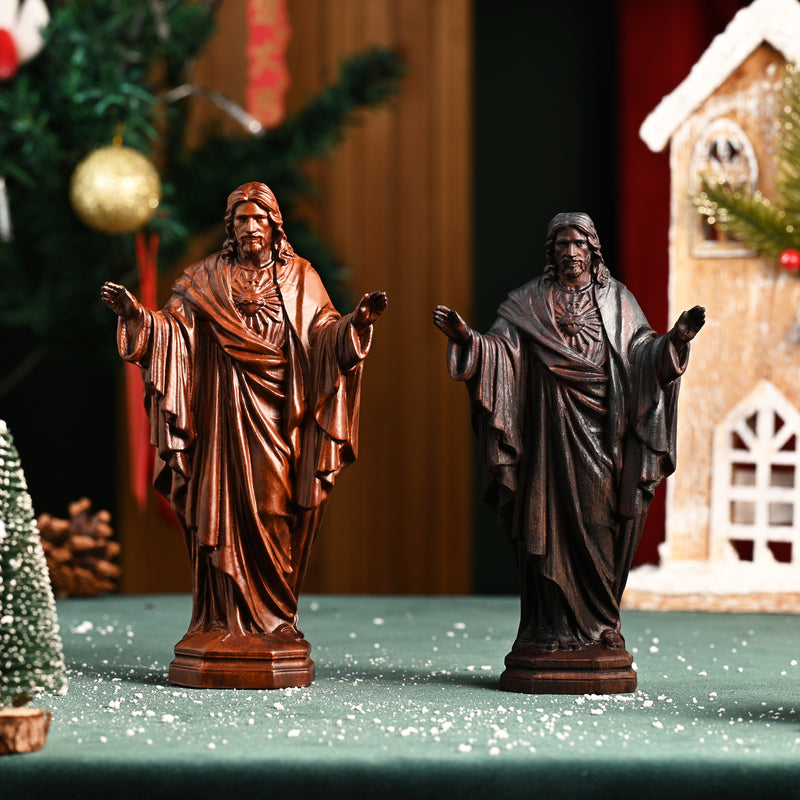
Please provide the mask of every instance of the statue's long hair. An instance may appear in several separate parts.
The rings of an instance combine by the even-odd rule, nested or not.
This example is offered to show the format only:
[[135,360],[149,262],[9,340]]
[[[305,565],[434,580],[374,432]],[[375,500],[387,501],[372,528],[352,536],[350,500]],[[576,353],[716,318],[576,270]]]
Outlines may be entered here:
[[611,275],[603,260],[599,238],[593,221],[588,215],[582,212],[558,213],[549,223],[545,245],[546,263],[543,276],[548,280],[555,280],[559,271],[555,262],[555,242],[559,232],[565,228],[570,227],[577,229],[585,236],[592,254],[590,268],[593,279],[598,285],[605,285]]
[[285,265],[295,256],[294,251],[289,243],[283,228],[283,219],[277,201],[273,192],[266,184],[259,182],[249,182],[238,187],[228,196],[225,219],[225,228],[226,238],[223,243],[222,250],[222,256],[230,263],[235,263],[237,256],[237,244],[234,232],[234,219],[237,206],[246,202],[254,202],[266,212],[272,228],[272,241],[271,246],[273,259]]

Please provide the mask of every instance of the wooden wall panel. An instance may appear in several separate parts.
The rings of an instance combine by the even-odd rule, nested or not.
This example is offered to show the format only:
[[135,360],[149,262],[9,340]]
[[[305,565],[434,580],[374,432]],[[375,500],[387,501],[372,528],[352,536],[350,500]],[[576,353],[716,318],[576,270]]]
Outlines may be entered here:
[[374,44],[396,47],[409,65],[401,95],[391,108],[367,112],[330,159],[310,172],[322,191],[308,211],[316,229],[329,241],[350,268],[348,283],[355,298],[365,290],[384,289],[389,293],[390,306],[378,326],[365,372],[359,461],[342,475],[330,503],[328,516],[311,560],[307,589],[345,592],[400,593],[466,592],[471,588],[471,485],[472,457],[466,393],[447,376],[444,362],[445,342],[430,323],[433,305],[443,301],[471,314],[471,3],[456,0],[291,0],[292,39],[289,54],[293,83],[289,99],[290,110],[298,108],[307,94],[331,79],[341,59]]
[[[365,369],[361,418],[361,446],[358,461],[342,474],[330,501],[327,517],[311,559],[304,591],[351,593],[464,593],[472,588],[472,438],[465,390],[446,375],[445,340],[432,326],[431,311],[436,303],[447,303],[471,318],[472,257],[471,10],[470,0],[289,0],[291,35],[288,56],[292,83],[286,103],[290,114],[310,95],[334,78],[341,60],[373,45],[397,47],[409,66],[400,97],[389,107],[366,112],[327,159],[308,166],[309,175],[320,191],[303,209],[319,234],[333,247],[350,271],[347,280],[354,302],[364,291],[382,289],[389,294],[389,308],[376,327],[374,344]],[[141,543],[126,580],[127,591],[171,591],[185,587],[186,558],[174,565],[181,575],[169,584],[149,581]],[[244,0],[226,0],[220,14],[240,18]],[[269,182],[268,174],[252,177]]]

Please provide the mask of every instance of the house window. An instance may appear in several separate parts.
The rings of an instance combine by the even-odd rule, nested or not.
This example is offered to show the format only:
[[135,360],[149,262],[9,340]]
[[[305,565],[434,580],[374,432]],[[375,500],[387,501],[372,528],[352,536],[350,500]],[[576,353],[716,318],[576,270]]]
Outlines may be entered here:
[[762,380],[750,395],[731,412],[715,430],[712,475],[712,515],[710,551],[712,560],[739,560],[759,564],[779,562],[800,565],[800,443],[800,412],[770,383]]
[[[702,191],[702,177],[723,182],[732,187],[744,187],[753,192],[757,190],[759,182],[758,165],[754,149],[746,133],[737,123],[728,118],[722,117],[709,122],[698,138],[692,153],[689,166],[689,186],[692,194]],[[698,212],[693,206],[692,212],[695,223],[692,250],[693,257],[713,257],[752,256],[753,252],[726,232],[719,229],[714,219]]]

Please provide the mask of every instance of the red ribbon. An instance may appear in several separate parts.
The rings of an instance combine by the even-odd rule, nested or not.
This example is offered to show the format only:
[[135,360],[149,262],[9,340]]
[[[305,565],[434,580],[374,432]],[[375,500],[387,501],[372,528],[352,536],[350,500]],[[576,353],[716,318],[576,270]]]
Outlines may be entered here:
[[286,50],[290,36],[290,28],[286,0],[247,0],[248,40],[247,44],[248,80],[246,99],[248,112],[267,128],[278,126],[284,115],[284,96],[289,83],[289,73],[285,58]]

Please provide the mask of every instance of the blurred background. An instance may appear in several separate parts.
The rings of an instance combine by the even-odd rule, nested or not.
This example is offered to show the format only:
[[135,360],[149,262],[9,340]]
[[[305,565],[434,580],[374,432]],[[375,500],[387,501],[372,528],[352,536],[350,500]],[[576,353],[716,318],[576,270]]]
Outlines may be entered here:
[[[594,218],[610,270],[633,290],[653,326],[663,332],[672,322],[667,304],[669,211],[669,154],[652,154],[638,137],[639,126],[650,111],[685,78],[695,61],[745,3],[740,0],[581,0],[560,4],[485,0],[227,0],[209,5],[214,29],[191,59],[190,80],[244,109],[253,110],[249,46],[255,14],[281,19],[287,86],[269,96],[281,112],[273,127],[298,114],[336,78],[342,62],[376,46],[393,52],[405,67],[396,92],[352,110],[340,140],[303,160],[302,174],[315,191],[288,193],[294,209],[286,234],[302,256],[307,230],[332,254],[336,268],[326,280],[344,313],[364,290],[385,290],[391,302],[379,324],[364,375],[359,459],[338,481],[309,569],[304,591],[344,593],[515,593],[513,561],[495,519],[480,503],[466,392],[446,375],[444,338],[431,325],[431,309],[440,302],[456,308],[478,329],[487,329],[506,293],[542,270],[545,227],[555,212],[582,209]],[[121,592],[169,592],[190,590],[188,563],[180,535],[150,492],[143,508],[135,496],[121,362],[116,355],[113,315],[99,304],[99,281],[134,271],[133,238],[120,237],[119,253],[105,241],[85,258],[87,276],[69,275],[98,301],[81,316],[97,326],[72,325],[52,347],[32,319],[47,300],[48,286],[19,277],[8,265],[13,242],[0,242],[4,259],[0,410],[16,440],[36,511],[65,517],[68,504],[84,495],[111,515],[115,538],[122,544]],[[226,194],[245,178],[270,183],[282,167],[275,157],[254,157],[229,169],[211,150],[198,150],[210,130],[240,139],[249,135],[227,105],[192,95],[180,147],[201,154],[183,184],[212,185],[207,173],[228,189],[199,192],[221,222]],[[221,244],[220,229],[209,225],[180,252],[161,251],[157,303],[166,301],[171,283],[184,267]],[[46,197],[45,177],[26,182],[10,146],[0,145],[0,174],[7,177],[10,219],[21,224],[31,199]],[[35,95],[35,66],[49,57],[48,48],[0,85],[0,103],[16,134],[35,118],[13,110],[12,91]],[[62,242],[24,265],[28,276],[49,265],[49,281],[58,286],[62,258],[80,221],[71,218]],[[663,528],[663,488],[653,507],[637,563],[655,562]],[[90,143],[72,142],[68,161],[51,163],[47,174],[63,186]],[[57,235],[48,225],[53,204],[34,202],[42,239]],[[43,126],[55,131],[70,121],[53,114]],[[176,4],[154,1],[140,5],[148,14]],[[75,107],[104,100],[75,94]],[[26,258],[18,235],[13,260]],[[76,4],[52,2],[50,12]],[[179,203],[165,191],[166,208]],[[103,133],[110,145],[114,126]]]

